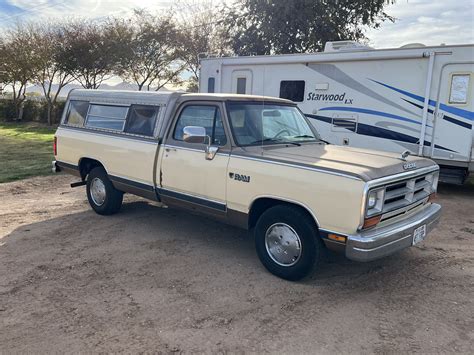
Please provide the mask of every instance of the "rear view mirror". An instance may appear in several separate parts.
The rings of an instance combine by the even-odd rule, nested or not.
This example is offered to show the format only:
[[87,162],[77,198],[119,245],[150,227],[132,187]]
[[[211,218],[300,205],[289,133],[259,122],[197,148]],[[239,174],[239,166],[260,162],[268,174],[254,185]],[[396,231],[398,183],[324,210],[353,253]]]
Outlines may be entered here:
[[278,110],[263,110],[262,114],[264,118],[265,117],[281,117],[281,112]]
[[207,138],[206,131],[204,127],[196,126],[187,126],[183,128],[183,140],[188,143],[197,143],[204,144]]

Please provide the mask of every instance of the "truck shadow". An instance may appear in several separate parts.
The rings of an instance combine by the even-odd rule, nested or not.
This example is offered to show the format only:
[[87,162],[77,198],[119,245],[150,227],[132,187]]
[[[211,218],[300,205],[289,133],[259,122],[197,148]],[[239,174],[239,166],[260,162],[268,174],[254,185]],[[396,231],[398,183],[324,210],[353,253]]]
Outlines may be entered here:
[[[8,275],[0,284],[15,283],[15,278],[24,278],[37,267],[50,268],[73,274],[85,265],[96,273],[107,272],[109,278],[115,278],[114,273],[126,273],[134,283],[145,275],[152,275],[161,280],[221,278],[218,282],[223,283],[232,280],[230,288],[250,282],[285,282],[268,273],[260,263],[254,249],[253,238],[249,232],[182,211],[157,207],[143,200],[125,203],[120,214],[106,217],[97,215],[91,211],[78,212],[39,222],[21,226],[0,240],[0,264]],[[422,264],[418,258],[423,249],[413,248],[391,257],[369,263],[352,262],[339,255],[329,254],[313,275],[297,283],[302,285],[342,287],[351,285],[362,290],[375,279],[382,280],[387,283],[390,277],[398,278],[399,274],[407,272],[417,264]]]

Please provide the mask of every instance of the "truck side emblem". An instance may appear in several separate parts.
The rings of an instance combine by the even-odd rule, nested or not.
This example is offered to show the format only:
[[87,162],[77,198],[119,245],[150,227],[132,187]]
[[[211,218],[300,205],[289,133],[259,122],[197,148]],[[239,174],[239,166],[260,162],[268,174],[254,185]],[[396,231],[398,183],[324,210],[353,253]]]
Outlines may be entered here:
[[416,163],[414,162],[406,162],[408,163],[404,163],[403,166],[403,167],[405,170],[412,169],[416,168]]
[[229,175],[230,179],[232,179],[238,181],[249,183],[250,181],[250,176],[244,175],[239,174],[230,172]]
[[406,158],[412,153],[408,150],[406,150],[402,152],[400,158],[401,160],[406,161]]

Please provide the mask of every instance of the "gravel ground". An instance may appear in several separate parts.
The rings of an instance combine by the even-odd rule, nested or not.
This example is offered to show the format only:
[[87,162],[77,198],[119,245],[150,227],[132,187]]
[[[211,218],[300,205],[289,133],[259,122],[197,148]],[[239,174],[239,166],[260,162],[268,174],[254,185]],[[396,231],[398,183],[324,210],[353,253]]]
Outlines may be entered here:
[[165,208],[135,197],[127,196],[121,213],[108,217],[97,216],[87,205],[84,188],[69,189],[72,176],[60,175],[0,184],[0,353],[23,352],[193,352],[374,353],[418,352],[423,353],[470,353],[474,347],[474,186],[440,186],[438,200],[444,207],[442,222],[424,243],[388,258],[367,264],[355,263],[332,255],[317,273],[302,282],[292,283],[273,277],[259,263],[251,239],[246,232],[183,212]]

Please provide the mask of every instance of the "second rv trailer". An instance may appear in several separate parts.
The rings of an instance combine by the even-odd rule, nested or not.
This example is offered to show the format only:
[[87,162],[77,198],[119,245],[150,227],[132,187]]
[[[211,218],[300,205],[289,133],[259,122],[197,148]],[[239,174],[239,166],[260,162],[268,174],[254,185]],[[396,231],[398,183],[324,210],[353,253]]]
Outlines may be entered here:
[[442,180],[455,183],[462,183],[470,172],[474,172],[474,102],[473,98],[474,62],[474,44],[464,45],[427,47],[419,44],[393,49],[373,49],[350,42],[328,42],[323,53],[263,56],[206,58],[201,60],[200,91],[262,95],[285,98],[297,102],[300,109],[308,116],[323,138],[333,144],[397,152],[408,150],[413,154],[432,158],[442,167]]

